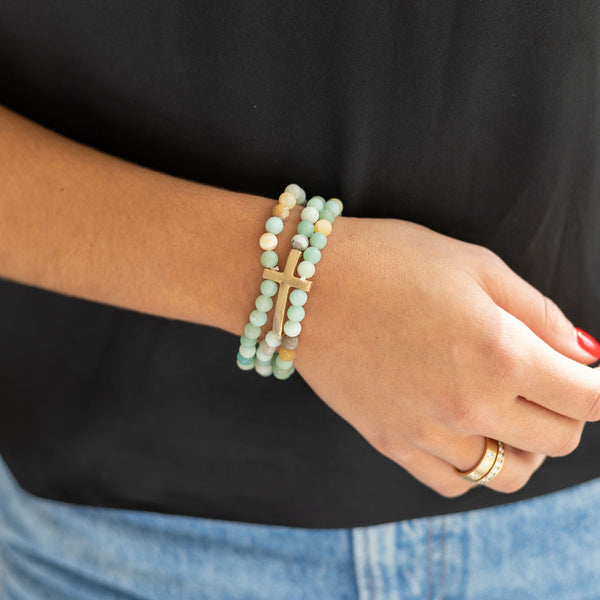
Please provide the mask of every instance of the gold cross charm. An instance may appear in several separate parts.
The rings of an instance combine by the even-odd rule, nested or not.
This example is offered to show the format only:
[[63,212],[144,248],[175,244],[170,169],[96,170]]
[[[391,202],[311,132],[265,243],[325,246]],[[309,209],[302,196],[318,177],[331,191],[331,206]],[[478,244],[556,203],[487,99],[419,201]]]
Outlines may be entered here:
[[287,301],[290,288],[294,288],[309,292],[312,285],[312,281],[307,281],[294,275],[296,267],[302,254],[301,250],[291,249],[286,262],[285,268],[283,272],[277,270],[265,268],[263,272],[263,278],[271,280],[280,284],[275,307],[273,323],[273,329],[278,335],[282,336]]

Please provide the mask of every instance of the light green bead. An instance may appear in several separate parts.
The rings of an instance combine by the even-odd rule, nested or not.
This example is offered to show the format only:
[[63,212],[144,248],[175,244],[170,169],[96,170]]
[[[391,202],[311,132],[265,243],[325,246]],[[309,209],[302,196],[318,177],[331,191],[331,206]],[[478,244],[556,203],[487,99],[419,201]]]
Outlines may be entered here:
[[309,238],[315,231],[313,222],[301,220],[297,227],[297,233],[305,235]]
[[[294,289],[290,294],[290,301],[292,305],[299,306],[303,306],[306,302],[308,297],[306,292],[302,290],[298,289]],[[293,335],[289,337],[294,337]]]
[[320,261],[321,257],[321,253],[319,249],[313,246],[311,246],[304,251],[303,256],[304,260],[316,264]]
[[267,314],[264,312],[259,310],[255,310],[250,313],[249,319],[251,324],[260,327],[266,323],[267,319]]
[[340,206],[339,203],[334,200],[328,200],[325,204],[325,208],[333,213],[335,217],[339,216],[341,212]]
[[320,212],[319,217],[320,219],[324,219],[328,221],[333,224],[334,221],[336,216],[332,211],[328,209],[325,209]]
[[244,357],[247,358],[251,358],[255,356],[256,352],[256,348],[254,347],[248,347],[240,345],[239,350],[239,354]]
[[283,229],[284,224],[282,219],[278,217],[274,216],[269,218],[266,222],[265,227],[266,231],[273,234],[278,235]]
[[310,245],[315,247],[318,249],[322,249],[326,246],[327,242],[327,237],[322,232],[316,232],[311,235],[310,240]]
[[245,327],[244,331],[244,335],[248,338],[251,339],[257,339],[260,335],[261,331],[260,327],[256,326],[251,323],[248,323]]
[[291,368],[293,365],[293,361],[284,361],[278,354],[275,359],[275,364],[278,368],[286,370]]
[[302,321],[305,316],[305,312],[304,308],[300,306],[295,306],[293,305],[288,308],[287,312],[287,316],[289,320],[298,322]]
[[260,295],[255,302],[256,309],[265,313],[268,313],[271,309],[273,305],[273,301],[271,297],[264,295]]
[[288,320],[284,325],[284,332],[290,337],[294,337],[300,334],[302,327],[299,322],[295,321]]
[[298,275],[302,278],[309,278],[313,276],[315,272],[315,267],[313,263],[308,261],[301,261],[297,267],[297,271]]
[[323,209],[325,205],[325,200],[323,197],[319,196],[315,196],[308,200],[306,206],[313,207],[314,207],[319,211],[323,210]]
[[278,260],[278,255],[272,250],[268,250],[263,252],[261,256],[261,264],[266,268],[273,268],[277,266]]
[[272,373],[275,378],[279,380],[287,380],[294,373],[296,369],[293,367],[289,369],[281,369],[277,367],[273,367],[273,371]]
[[260,290],[262,295],[270,297],[274,296],[278,290],[278,284],[274,281],[266,279],[260,284]]
[[256,345],[256,339],[252,339],[248,337],[245,334],[240,337],[240,343],[242,346],[249,347],[255,347]]

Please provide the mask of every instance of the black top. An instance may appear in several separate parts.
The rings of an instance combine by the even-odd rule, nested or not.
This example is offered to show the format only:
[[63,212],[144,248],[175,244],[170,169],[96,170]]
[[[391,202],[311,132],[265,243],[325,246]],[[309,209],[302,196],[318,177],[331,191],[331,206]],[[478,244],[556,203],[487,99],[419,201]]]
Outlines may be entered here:
[[[0,103],[69,137],[145,166],[200,182],[275,198],[286,184],[295,180],[311,193],[342,198],[347,216],[400,217],[494,250],[518,273],[554,300],[578,326],[600,337],[600,153],[600,4],[595,2],[461,1],[224,2],[137,0],[35,2],[4,0],[0,5]],[[438,496],[379,453],[317,397],[297,374],[284,383],[236,369],[237,337],[216,329],[141,314],[0,281],[0,451],[21,484],[36,495],[74,502],[264,523],[311,527],[357,526],[483,507],[553,491],[600,475],[598,425],[588,425],[579,449],[566,458],[548,460],[524,490],[509,496],[481,488],[453,501]]]

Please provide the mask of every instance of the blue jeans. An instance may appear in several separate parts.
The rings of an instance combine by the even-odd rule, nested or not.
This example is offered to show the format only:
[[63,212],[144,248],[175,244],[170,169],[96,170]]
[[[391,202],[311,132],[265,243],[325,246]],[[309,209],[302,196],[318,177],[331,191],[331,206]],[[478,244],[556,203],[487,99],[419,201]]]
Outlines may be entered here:
[[20,489],[0,460],[0,580],[3,600],[98,600],[113,599],[148,600],[258,599],[363,600],[454,600],[600,599],[600,480],[527,501],[477,511],[365,527],[320,530],[260,525],[132,511],[78,506],[37,498]]

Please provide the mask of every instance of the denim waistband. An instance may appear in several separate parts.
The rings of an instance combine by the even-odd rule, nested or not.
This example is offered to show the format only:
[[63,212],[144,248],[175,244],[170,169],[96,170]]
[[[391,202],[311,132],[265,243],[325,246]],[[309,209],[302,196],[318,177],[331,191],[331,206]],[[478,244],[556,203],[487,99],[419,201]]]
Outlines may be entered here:
[[17,485],[4,463],[0,461],[0,583],[4,600],[201,600],[248,599],[372,600],[569,599],[600,598],[600,479],[552,494],[499,507],[449,515],[346,529],[309,529],[242,523],[154,513],[80,506],[42,499],[25,492]]

